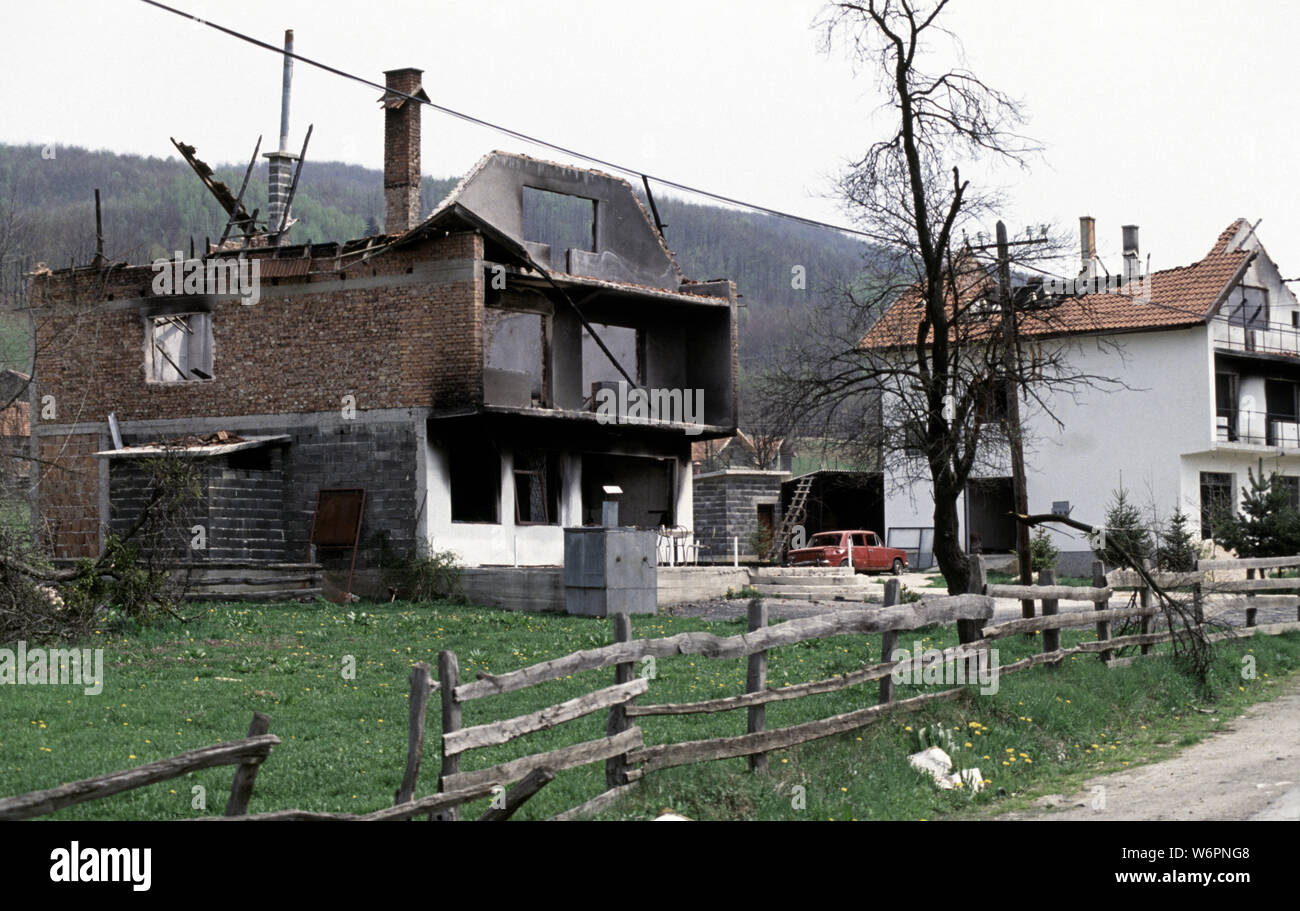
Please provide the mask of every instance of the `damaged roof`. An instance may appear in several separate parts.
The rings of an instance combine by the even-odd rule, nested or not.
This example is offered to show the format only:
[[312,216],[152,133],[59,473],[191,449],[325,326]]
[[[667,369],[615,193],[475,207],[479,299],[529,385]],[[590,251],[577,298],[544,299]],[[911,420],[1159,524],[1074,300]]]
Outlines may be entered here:
[[[483,157],[422,223],[412,228],[403,239],[416,237],[459,217],[505,242],[506,246],[536,267],[550,273],[565,274],[677,292],[686,281],[672,255],[635,192],[626,180],[598,170],[579,168],[498,150]],[[525,187],[591,200],[596,203],[594,250],[568,250],[570,267],[566,274],[537,263],[536,251],[523,235],[522,194]]]
[[[1064,335],[1121,332],[1189,327],[1205,323],[1216,314],[1225,297],[1240,280],[1257,253],[1240,248],[1249,233],[1249,222],[1239,218],[1224,229],[1206,256],[1193,264],[1150,273],[1150,301],[1120,293],[1095,293],[1079,296],[1053,297],[1017,311],[1019,333],[1023,336],[1047,337]],[[915,287],[899,297],[861,341],[861,347],[881,349],[915,344],[925,306]],[[983,268],[967,273],[972,276],[960,293],[962,306],[982,296],[996,297],[996,284]],[[986,319],[987,331],[1000,331],[1000,318],[996,310]]]

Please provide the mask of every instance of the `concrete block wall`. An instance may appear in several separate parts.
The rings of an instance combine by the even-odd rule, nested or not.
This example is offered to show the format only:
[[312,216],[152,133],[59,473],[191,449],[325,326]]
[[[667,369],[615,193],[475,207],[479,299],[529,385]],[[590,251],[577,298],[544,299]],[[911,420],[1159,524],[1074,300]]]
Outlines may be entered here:
[[236,469],[218,464],[209,466],[206,479],[208,514],[207,541],[207,560],[258,560],[287,563],[284,517],[284,483],[281,447],[274,447],[271,452],[272,467],[268,470]]
[[695,538],[701,545],[701,559],[728,559],[733,552],[733,538],[738,537],[741,557],[754,557],[749,537],[759,528],[757,508],[760,503],[774,503],[774,521],[777,528],[781,522],[780,484],[790,476],[783,472],[753,472],[730,470],[699,475],[694,480],[694,524]]

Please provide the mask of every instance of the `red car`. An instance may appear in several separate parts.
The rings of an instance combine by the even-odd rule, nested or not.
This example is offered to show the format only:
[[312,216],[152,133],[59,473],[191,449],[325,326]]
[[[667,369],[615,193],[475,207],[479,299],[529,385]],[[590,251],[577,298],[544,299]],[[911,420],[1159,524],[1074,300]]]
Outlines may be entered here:
[[850,541],[852,545],[852,561],[855,571],[868,572],[880,572],[889,571],[898,576],[907,568],[907,557],[905,551],[885,546],[876,533],[865,530],[848,530],[815,533],[805,547],[789,552],[790,564],[796,566],[842,566],[847,565]]

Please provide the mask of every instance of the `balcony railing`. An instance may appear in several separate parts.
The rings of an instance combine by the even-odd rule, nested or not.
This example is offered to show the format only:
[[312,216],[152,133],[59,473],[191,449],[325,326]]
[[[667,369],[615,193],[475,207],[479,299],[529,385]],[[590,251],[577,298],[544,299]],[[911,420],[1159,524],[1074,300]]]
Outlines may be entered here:
[[1300,328],[1278,323],[1253,322],[1246,325],[1219,316],[1213,322],[1213,336],[1216,347],[1237,351],[1300,356]]
[[1300,416],[1256,411],[1238,410],[1233,411],[1219,410],[1216,416],[1216,441],[1290,449],[1300,449]]

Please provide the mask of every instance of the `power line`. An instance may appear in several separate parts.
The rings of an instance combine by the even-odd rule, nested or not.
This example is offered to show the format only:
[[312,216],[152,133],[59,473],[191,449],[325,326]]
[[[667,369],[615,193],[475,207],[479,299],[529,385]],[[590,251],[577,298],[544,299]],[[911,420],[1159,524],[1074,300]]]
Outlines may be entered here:
[[394,95],[426,105],[442,113],[476,125],[488,128],[522,141],[549,149],[625,174],[655,181],[661,185],[731,205],[813,226],[869,238],[878,239],[872,233],[807,218],[649,174],[644,171],[580,152],[524,133],[391,88],[366,78],[285,49],[154,0],[141,0],[147,4],[203,25],[281,56],[286,56],[330,73]]

